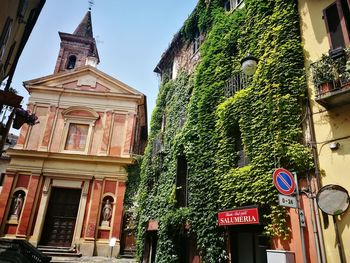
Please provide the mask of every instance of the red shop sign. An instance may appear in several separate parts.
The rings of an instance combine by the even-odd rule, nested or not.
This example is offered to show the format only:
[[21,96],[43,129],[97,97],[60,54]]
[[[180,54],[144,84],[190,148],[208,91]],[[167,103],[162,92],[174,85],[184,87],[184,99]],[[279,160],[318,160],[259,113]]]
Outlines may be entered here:
[[239,225],[250,224],[260,224],[259,219],[259,214],[257,206],[252,208],[243,208],[227,211],[223,211],[218,213],[218,222],[219,226]]

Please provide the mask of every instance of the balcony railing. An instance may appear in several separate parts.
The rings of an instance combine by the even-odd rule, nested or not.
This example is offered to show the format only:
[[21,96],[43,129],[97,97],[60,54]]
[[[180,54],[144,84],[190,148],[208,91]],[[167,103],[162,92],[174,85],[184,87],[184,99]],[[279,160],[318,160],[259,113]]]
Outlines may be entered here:
[[327,55],[323,55],[321,59],[311,65],[311,67],[315,89],[316,99],[317,102],[327,108],[333,107],[349,103],[350,101],[350,49],[345,49],[340,51],[335,59]]
[[160,132],[154,139],[153,144],[152,155],[153,157],[157,155],[162,154],[164,153],[163,136],[162,132],[161,134]]
[[228,98],[233,96],[239,91],[246,88],[250,85],[251,81],[251,77],[247,76],[247,75],[240,71],[239,72],[235,72],[226,82],[224,87],[225,95]]

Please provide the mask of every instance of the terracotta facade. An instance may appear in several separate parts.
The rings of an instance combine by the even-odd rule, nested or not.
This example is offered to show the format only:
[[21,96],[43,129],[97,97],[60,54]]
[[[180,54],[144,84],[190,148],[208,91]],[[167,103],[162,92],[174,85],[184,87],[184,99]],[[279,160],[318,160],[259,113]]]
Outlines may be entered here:
[[[66,246],[75,247],[84,255],[98,255],[107,256],[110,252],[108,244],[112,237],[117,238],[117,248],[113,250],[115,255],[119,253],[122,226],[124,194],[128,175],[125,168],[133,162],[133,154],[142,154],[147,137],[147,128],[145,96],[136,90],[89,65],[83,65],[76,63],[73,69],[60,71],[48,76],[25,82],[25,86],[30,94],[28,109],[37,115],[40,123],[33,126],[23,125],[16,147],[8,152],[12,159],[7,169],[0,197],[0,233],[3,237],[26,239],[36,246]],[[79,38],[86,38],[94,44],[92,35],[77,36],[68,34],[73,45]],[[103,209],[108,203],[111,214],[106,216]],[[82,52],[81,57],[86,60],[90,54]],[[90,11],[85,21],[91,22]],[[85,26],[84,19],[79,27]],[[60,61],[60,65],[65,63]]]

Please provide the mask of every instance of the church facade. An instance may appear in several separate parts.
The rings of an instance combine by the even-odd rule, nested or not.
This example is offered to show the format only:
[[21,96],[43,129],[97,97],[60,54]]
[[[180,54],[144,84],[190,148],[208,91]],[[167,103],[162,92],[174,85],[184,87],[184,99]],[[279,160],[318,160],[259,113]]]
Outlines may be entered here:
[[6,171],[0,198],[0,235],[7,238],[25,239],[36,246],[75,247],[84,255],[99,255],[106,256],[110,254],[109,242],[113,237],[117,240],[114,254],[119,253],[122,232],[124,195],[128,176],[126,167],[134,162],[134,156],[143,153],[147,138],[146,96],[140,92],[97,69],[99,57],[92,31],[91,14],[89,10],[73,34],[59,33],[61,40],[60,49],[53,75],[23,82],[30,95],[28,111],[36,114],[40,123],[34,126],[23,125],[16,146],[7,152],[11,157],[11,161]]

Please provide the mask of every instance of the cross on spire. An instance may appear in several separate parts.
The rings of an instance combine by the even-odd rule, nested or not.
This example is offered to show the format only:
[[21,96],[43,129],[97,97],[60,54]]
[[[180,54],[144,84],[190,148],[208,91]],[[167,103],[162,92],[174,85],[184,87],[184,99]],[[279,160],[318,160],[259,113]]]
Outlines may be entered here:
[[91,9],[94,4],[94,0],[88,0],[89,8],[90,11]]

